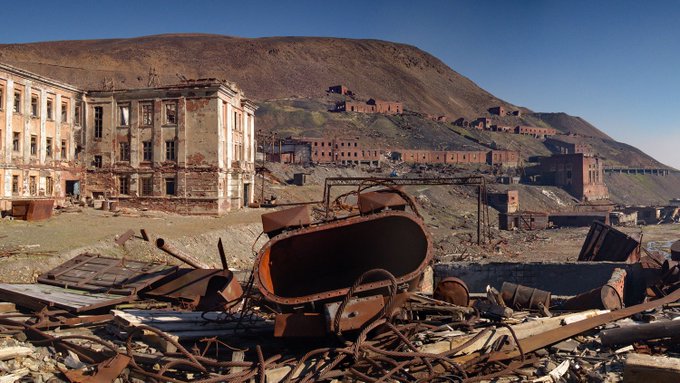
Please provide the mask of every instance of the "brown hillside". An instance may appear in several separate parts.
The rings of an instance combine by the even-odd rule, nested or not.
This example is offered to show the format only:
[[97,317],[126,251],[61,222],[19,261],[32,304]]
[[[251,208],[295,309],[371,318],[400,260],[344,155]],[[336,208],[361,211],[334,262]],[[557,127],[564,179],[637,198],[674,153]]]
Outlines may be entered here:
[[594,137],[614,141],[611,137],[601,131],[591,124],[579,117],[571,116],[565,113],[560,112],[558,113],[532,113],[530,116],[546,123],[558,130],[564,133],[570,134],[568,133],[589,137]]
[[451,69],[435,57],[413,46],[383,41],[330,38],[286,37],[259,38],[255,39],[201,34],[173,34],[124,39],[92,40],[46,42],[26,44],[0,45],[0,61],[8,63],[88,89],[101,88],[104,77],[114,78],[118,88],[134,88],[147,86],[149,67],[156,68],[162,83],[178,83],[177,73],[190,78],[214,77],[235,82],[251,97],[257,100],[288,98],[321,98],[329,85],[345,84],[361,98],[378,98],[404,101],[406,109],[432,114],[472,118],[483,114],[487,108],[496,105],[512,106],[498,99]]

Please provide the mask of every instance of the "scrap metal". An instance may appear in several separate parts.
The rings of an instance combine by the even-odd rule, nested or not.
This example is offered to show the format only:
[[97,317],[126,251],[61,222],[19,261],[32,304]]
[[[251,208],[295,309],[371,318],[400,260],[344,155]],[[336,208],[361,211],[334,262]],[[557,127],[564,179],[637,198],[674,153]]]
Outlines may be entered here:
[[578,257],[578,261],[610,261],[634,263],[640,261],[640,255],[641,239],[634,238],[610,226],[594,220],[591,226]]

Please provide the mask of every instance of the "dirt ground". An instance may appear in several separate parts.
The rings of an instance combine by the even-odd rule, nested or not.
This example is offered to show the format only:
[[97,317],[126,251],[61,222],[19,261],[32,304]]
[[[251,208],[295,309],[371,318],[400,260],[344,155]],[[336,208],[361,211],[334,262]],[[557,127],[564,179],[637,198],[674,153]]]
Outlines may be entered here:
[[[108,256],[176,263],[175,259],[155,248],[153,242],[158,236],[207,263],[218,264],[217,241],[222,238],[231,268],[241,270],[252,269],[255,253],[267,240],[261,233],[260,216],[272,209],[250,208],[233,212],[220,217],[200,216],[185,216],[153,211],[140,211],[123,209],[116,214],[82,207],[79,212],[62,212],[45,221],[34,222],[0,219],[0,282],[31,282],[40,274],[83,252],[97,253]],[[519,262],[542,261],[575,261],[588,231],[588,227],[553,229],[529,232],[517,231],[501,231],[497,230],[498,212],[489,207],[489,241],[477,246],[477,200],[475,188],[462,186],[409,186],[404,189],[413,199],[431,234],[436,262],[475,261],[510,261]],[[395,169],[383,169],[381,174],[374,169],[321,167],[307,168],[277,164],[269,164],[272,174],[265,185],[264,194],[267,199],[275,194],[278,204],[305,201],[318,201],[322,199],[324,180],[328,177],[384,176]],[[570,208],[570,197],[560,189],[552,188],[511,185],[520,189],[520,207],[525,210],[538,210]],[[680,239],[680,225],[667,224],[627,228],[620,229],[628,233],[642,235],[643,245],[650,250],[667,251],[673,241]],[[115,239],[129,229],[133,229],[137,235],[121,246],[115,245]],[[309,173],[306,186],[291,185],[293,176],[297,172]],[[153,239],[151,243],[143,241],[139,233],[143,227]],[[346,187],[334,189],[333,197],[357,188]],[[507,185],[490,185],[490,191],[503,190]],[[256,185],[257,199],[262,194],[259,179]]]

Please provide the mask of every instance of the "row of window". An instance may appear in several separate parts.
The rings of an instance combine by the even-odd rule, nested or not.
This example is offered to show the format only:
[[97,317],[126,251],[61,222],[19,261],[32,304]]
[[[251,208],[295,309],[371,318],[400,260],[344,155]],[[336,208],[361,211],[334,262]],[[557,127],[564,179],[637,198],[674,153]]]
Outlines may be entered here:
[[[369,150],[368,152],[362,151],[361,153],[362,157],[367,156],[371,156],[371,152]],[[321,152],[321,156],[324,157],[326,156],[326,152],[322,151]],[[340,152],[340,157],[345,157],[345,152]],[[352,152],[347,152],[347,157],[352,157]],[[353,157],[358,157],[358,152],[353,152]],[[315,156],[319,156],[319,152],[315,150],[314,155]],[[374,150],[373,155],[373,156],[377,156],[379,152],[375,151]],[[332,158],[332,152],[328,152],[328,156]]]
[[[140,103],[140,106],[141,126],[153,126],[154,118],[154,114],[153,103],[149,102],[150,103]],[[163,124],[168,125],[176,125],[178,121],[177,110],[177,102],[166,102],[164,105],[164,117]],[[94,106],[94,138],[102,138],[103,134],[104,108],[101,106]],[[130,105],[120,105],[118,108],[118,125],[123,127],[130,126]]]
[[[37,196],[38,176],[29,176],[29,194],[32,196]],[[54,189],[54,183],[52,177],[45,177],[45,196],[52,196]],[[20,187],[21,183],[19,175],[12,175],[12,194],[17,195],[20,193]]]
[[[41,109],[40,106],[40,95],[34,92],[31,96],[30,116],[36,118],[40,116]],[[12,107],[12,111],[18,114],[22,114],[23,96],[23,91],[15,89]],[[52,98],[48,98],[46,101],[46,120],[54,120],[54,102]],[[67,123],[69,115],[68,111],[69,107],[68,101],[62,101],[60,110],[62,122]],[[78,126],[80,122],[80,106],[76,104],[75,111],[75,122]],[[0,85],[0,110],[2,110],[4,106],[4,88]]]
[[[12,141],[12,147],[13,151],[17,152],[21,151],[21,132],[13,132]],[[30,155],[35,156],[37,155],[38,145],[37,135],[31,135],[30,140]],[[47,157],[53,157],[53,138],[49,137],[46,137],[46,141],[45,148]],[[66,160],[68,151],[67,148],[67,140],[63,139],[65,140],[61,140],[61,158]]]
[[[175,140],[165,141],[165,161],[177,161],[177,146]],[[142,161],[147,162],[153,161],[153,143],[150,141],[144,141],[142,147]],[[118,161],[130,161],[130,144],[126,142],[121,142],[119,145],[119,154]],[[101,168],[103,164],[103,157],[100,155],[94,155],[93,167]]]
[[[358,143],[354,141],[353,145],[354,147],[358,147]],[[340,144],[341,147],[344,147],[346,143],[342,142]],[[319,142],[314,142],[313,146],[318,146]],[[323,147],[325,146],[325,142],[321,142],[321,145],[319,146]],[[347,143],[347,147],[352,147],[352,143]],[[328,142],[328,147],[331,147],[333,143],[329,142]],[[336,142],[335,147],[337,149],[339,147],[337,143]]]
[[[150,175],[145,177],[140,177],[140,188],[138,188],[138,192],[139,196],[153,196],[153,179]],[[167,177],[163,179],[163,195],[176,195],[176,177]],[[119,194],[124,195],[130,195],[130,178],[127,176],[118,176]]]

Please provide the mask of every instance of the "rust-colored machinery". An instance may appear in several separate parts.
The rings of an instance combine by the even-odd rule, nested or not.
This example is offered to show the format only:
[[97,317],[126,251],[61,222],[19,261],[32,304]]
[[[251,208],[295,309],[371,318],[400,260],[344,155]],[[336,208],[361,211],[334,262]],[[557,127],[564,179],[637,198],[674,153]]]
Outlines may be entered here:
[[[257,287],[265,299],[277,305],[281,313],[277,315],[275,336],[317,336],[332,332],[360,329],[367,323],[397,306],[404,296],[399,293],[415,290],[420,282],[425,268],[430,263],[432,255],[431,238],[417,212],[402,211],[404,203],[395,203],[388,198],[388,203],[381,207],[375,198],[366,214],[313,224],[300,216],[301,210],[269,213],[276,216],[263,215],[263,222],[278,221],[278,225],[266,225],[275,234],[258,253],[254,278]],[[290,216],[295,222],[281,222],[280,217]],[[399,210],[386,210],[395,204]],[[281,228],[294,228],[286,232]]]

